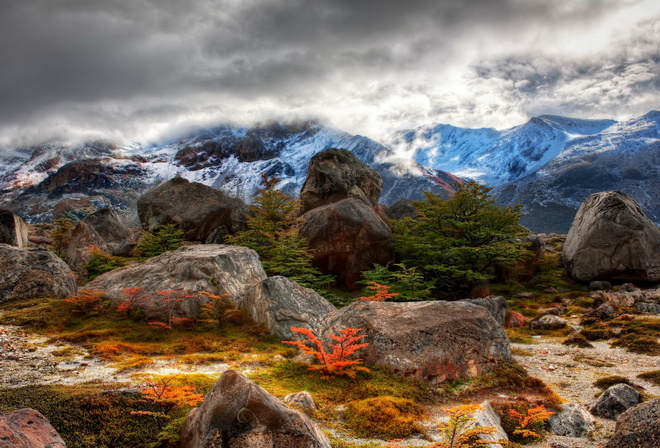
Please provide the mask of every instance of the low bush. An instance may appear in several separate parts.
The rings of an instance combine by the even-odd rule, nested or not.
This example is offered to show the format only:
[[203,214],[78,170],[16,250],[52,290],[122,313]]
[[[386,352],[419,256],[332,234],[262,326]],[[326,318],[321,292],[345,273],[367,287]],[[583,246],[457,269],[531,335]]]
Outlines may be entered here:
[[372,438],[382,438],[386,440],[409,437],[414,434],[424,434],[425,430],[420,423],[426,417],[426,413],[422,407],[413,401],[403,398],[387,396],[348,402],[345,414],[346,425],[359,437]]

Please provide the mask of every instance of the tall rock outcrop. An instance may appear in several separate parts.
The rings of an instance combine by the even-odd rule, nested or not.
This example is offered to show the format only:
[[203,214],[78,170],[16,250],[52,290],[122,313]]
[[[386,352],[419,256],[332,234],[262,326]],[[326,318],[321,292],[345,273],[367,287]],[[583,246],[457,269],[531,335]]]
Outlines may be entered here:
[[372,206],[377,205],[382,190],[383,182],[381,176],[372,168],[362,162],[349,151],[345,149],[332,148],[316,154],[310,160],[308,172],[305,182],[301,190],[300,197],[302,204],[302,213],[321,206],[330,204],[351,197],[357,198]]
[[8,210],[0,209],[0,243],[8,244],[17,247],[25,247],[28,243],[28,231],[27,224],[19,217],[10,211]]
[[178,448],[207,448],[211,447],[234,448],[254,447],[283,448],[330,448],[330,443],[318,426],[302,413],[289,407],[235,370],[227,370],[206,396],[201,406],[192,410],[188,415],[181,431],[181,440]]
[[655,282],[660,281],[660,231],[653,222],[646,217],[638,204],[632,199],[619,191],[610,191],[590,195],[580,207],[567,236],[563,251],[563,260],[568,272],[574,279],[584,282],[601,279],[622,279],[632,281],[644,281]]
[[133,232],[123,224],[121,220],[114,210],[109,207],[95,212],[87,216],[74,228],[71,241],[67,248],[67,263],[77,272],[83,275],[87,275],[84,265],[92,258],[91,249],[98,249],[115,256],[127,256],[135,246],[137,241]]
[[382,180],[377,172],[360,161],[347,150],[339,149],[329,149],[311,158],[307,179],[301,193],[303,224],[301,228],[301,235],[307,238],[314,254],[314,264],[324,272],[337,275],[347,287],[354,289],[362,271],[371,269],[373,263],[385,264],[392,260],[391,241],[391,228],[375,211],[382,187]]
[[338,334],[343,328],[361,328],[367,336],[360,342],[368,342],[368,346],[355,353],[368,365],[372,364],[390,367],[396,373],[428,381],[435,384],[460,378],[472,378],[488,371],[503,361],[511,359],[509,342],[502,328],[485,307],[463,302],[430,301],[401,303],[389,302],[359,301],[343,308],[327,316],[323,334],[327,339],[329,334]]
[[186,179],[177,177],[149,191],[140,197],[137,204],[139,218],[143,228],[152,232],[162,225],[173,223],[183,230],[185,239],[204,242],[213,232],[220,228],[227,234],[235,233],[243,228],[248,211],[247,205],[239,199],[229,197],[225,193],[197,182],[191,182]]

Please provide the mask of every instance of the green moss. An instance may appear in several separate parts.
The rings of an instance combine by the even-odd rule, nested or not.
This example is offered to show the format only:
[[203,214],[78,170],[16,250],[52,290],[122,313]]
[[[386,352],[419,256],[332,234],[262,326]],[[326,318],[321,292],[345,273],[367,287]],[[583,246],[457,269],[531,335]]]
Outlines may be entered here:
[[660,344],[658,341],[658,337],[644,334],[634,334],[630,333],[622,336],[611,344],[612,346],[625,348],[631,352],[636,353],[654,356],[660,356]]
[[535,356],[535,353],[522,349],[515,347],[511,349],[511,354],[515,356],[519,356],[530,357]]
[[345,414],[345,420],[348,427],[359,437],[375,437],[387,440],[392,439],[405,438],[415,434],[423,434],[425,431],[420,421],[426,418],[426,413],[420,405],[408,399],[386,396],[365,399],[348,403]]
[[69,448],[146,448],[156,441],[161,428],[166,422],[166,418],[131,413],[135,411],[154,411],[153,407],[145,401],[114,394],[100,395],[108,386],[86,384],[77,386],[33,386],[0,390],[0,412],[9,412],[28,407],[38,410],[48,419],[63,439]]
[[309,371],[307,365],[291,361],[286,361],[277,364],[267,370],[263,370],[250,374],[250,378],[277,397],[283,397],[290,393],[306,390],[311,393],[322,411],[336,405],[344,404],[353,401],[382,396],[390,396],[410,399],[419,402],[429,401],[433,395],[432,391],[427,383],[408,379],[394,374],[389,370],[378,367],[371,367],[371,372],[358,372],[356,379],[344,377],[338,377],[327,380],[322,379],[318,373]]

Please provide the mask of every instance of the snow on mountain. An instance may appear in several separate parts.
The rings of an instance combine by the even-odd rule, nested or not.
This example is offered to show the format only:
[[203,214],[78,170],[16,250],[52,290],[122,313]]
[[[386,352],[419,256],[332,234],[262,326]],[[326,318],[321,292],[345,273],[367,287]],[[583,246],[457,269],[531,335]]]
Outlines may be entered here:
[[0,164],[4,167],[0,175],[0,207],[10,208],[29,221],[50,220],[57,212],[77,213],[80,208],[88,209],[96,204],[113,205],[135,219],[134,203],[139,194],[154,186],[177,176],[212,186],[249,203],[260,187],[262,173],[281,178],[279,188],[293,196],[298,195],[306,177],[309,161],[314,154],[332,147],[347,149],[380,172],[384,180],[382,203],[389,205],[403,198],[421,199],[425,190],[447,195],[452,192],[450,184],[459,178],[411,163],[380,163],[375,157],[387,149],[380,144],[363,136],[349,134],[341,130],[312,121],[294,123],[270,123],[248,129],[224,126],[203,130],[162,144],[143,146],[128,142],[118,145],[95,143],[81,145],[49,144],[34,148],[0,150]]

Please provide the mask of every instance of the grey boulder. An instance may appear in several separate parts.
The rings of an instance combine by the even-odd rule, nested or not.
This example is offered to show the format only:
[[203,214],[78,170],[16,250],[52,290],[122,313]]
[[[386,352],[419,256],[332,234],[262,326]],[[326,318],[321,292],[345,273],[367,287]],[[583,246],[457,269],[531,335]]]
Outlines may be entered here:
[[592,414],[606,419],[615,420],[625,411],[639,403],[641,399],[641,394],[627,384],[620,383],[612,386],[603,392],[589,410]]
[[571,437],[586,437],[590,431],[594,430],[593,418],[583,406],[575,403],[563,404],[561,411],[551,416],[548,420],[549,431],[557,435]]
[[614,435],[605,446],[605,448],[656,448],[660,446],[660,399],[654,399],[647,402],[642,403],[629,409],[618,417],[615,428]]
[[205,398],[201,406],[192,410],[188,415],[181,431],[181,439],[178,448],[206,448],[210,447],[235,448],[253,447],[284,448],[330,448],[330,443],[318,426],[302,413],[287,406],[260,387],[249,380],[237,371],[230,370],[224,373]]

